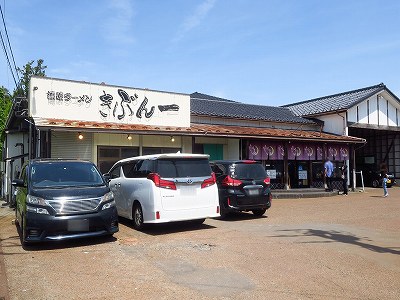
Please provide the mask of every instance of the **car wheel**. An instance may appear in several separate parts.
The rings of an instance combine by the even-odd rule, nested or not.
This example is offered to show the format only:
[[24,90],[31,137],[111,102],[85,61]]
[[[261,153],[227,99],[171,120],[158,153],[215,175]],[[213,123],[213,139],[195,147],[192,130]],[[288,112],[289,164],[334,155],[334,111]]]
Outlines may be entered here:
[[373,180],[372,185],[375,189],[376,188],[380,187],[380,184],[378,180]]
[[252,213],[256,216],[262,217],[261,216],[265,213],[267,209],[256,209],[252,210]]
[[225,203],[220,203],[220,218],[222,219],[226,218],[229,214],[228,208],[227,210],[224,204]]
[[133,227],[137,230],[142,230],[144,226],[143,213],[140,203],[139,205],[138,203],[134,205],[132,213],[133,221]]

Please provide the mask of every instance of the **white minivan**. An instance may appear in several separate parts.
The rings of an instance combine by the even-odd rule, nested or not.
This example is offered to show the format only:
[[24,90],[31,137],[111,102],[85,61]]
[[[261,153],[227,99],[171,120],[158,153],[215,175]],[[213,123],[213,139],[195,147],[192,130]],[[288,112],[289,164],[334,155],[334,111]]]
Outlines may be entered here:
[[141,156],[124,159],[115,163],[105,177],[109,179],[109,185],[113,193],[119,216],[133,220],[134,229],[141,230],[146,223],[160,223],[176,221],[194,220],[200,224],[204,222],[205,218],[219,216],[219,199],[215,176],[210,167],[208,155],[175,153],[176,154],[162,154]]

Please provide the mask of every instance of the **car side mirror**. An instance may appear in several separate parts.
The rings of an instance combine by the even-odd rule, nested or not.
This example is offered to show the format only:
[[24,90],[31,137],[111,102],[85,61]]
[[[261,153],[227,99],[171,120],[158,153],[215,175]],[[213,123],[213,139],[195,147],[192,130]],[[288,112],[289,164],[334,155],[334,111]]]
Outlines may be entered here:
[[12,186],[17,187],[25,187],[24,180],[22,179],[14,179],[12,182]]

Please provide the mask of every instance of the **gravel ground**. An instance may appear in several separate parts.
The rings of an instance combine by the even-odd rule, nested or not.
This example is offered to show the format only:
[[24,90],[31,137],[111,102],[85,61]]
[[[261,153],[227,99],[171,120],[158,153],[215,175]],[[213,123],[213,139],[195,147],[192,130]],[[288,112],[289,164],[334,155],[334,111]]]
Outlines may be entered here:
[[390,196],[384,199],[382,189],[368,189],[363,193],[350,193],[350,195],[308,199],[275,200],[264,218],[255,218],[251,213],[232,216],[227,220],[209,219],[201,226],[183,223],[152,226],[144,232],[135,231],[128,220],[121,220],[120,231],[111,238],[101,238],[79,241],[46,244],[22,249],[16,229],[12,223],[13,213],[7,212],[8,208],[0,208],[0,236],[1,240],[0,275],[0,299],[89,299],[323,299],[400,299],[400,188],[395,187],[389,190]]

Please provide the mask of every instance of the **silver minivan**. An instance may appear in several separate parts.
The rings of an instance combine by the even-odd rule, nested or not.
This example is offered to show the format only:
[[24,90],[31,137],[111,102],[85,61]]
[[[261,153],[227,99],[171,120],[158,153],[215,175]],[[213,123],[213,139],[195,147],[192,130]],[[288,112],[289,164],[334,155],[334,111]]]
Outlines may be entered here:
[[118,161],[105,176],[109,181],[110,188],[114,194],[118,215],[133,220],[134,229],[141,230],[146,223],[160,223],[178,221],[193,220],[201,224],[207,217],[220,217],[218,193],[215,176],[209,164],[209,156],[201,154],[186,154],[177,153],[173,154],[165,154],[149,155],[129,158]]

